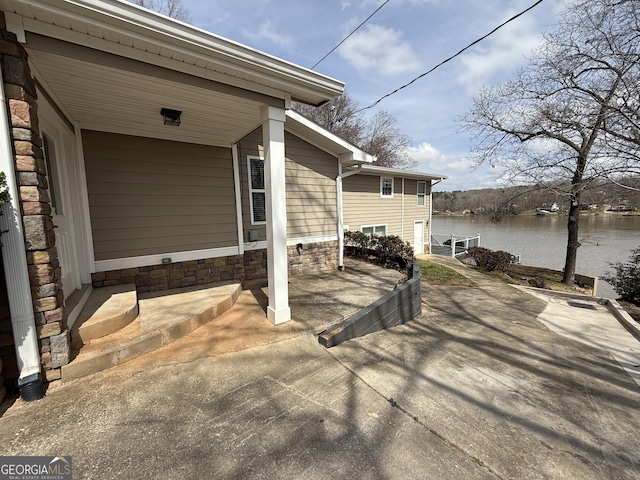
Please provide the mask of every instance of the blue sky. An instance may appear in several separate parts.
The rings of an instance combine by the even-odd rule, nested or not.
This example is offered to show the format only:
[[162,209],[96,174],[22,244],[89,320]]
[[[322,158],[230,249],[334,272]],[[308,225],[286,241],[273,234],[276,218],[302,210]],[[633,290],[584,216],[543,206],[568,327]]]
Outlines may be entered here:
[[[473,95],[482,88],[505,80],[519,67],[525,64],[527,55],[539,44],[540,34],[553,28],[565,0],[547,0],[481,43],[399,93],[385,100],[369,112],[384,108],[397,118],[399,129],[413,139],[411,154],[418,163],[417,171],[447,175],[450,179],[438,185],[437,190],[460,190],[501,186],[495,181],[499,173],[486,166],[473,170],[468,155],[472,143],[466,133],[461,133],[457,119],[471,108]],[[535,0],[390,0],[369,22],[319,65],[315,70],[346,83],[349,94],[363,107],[431,68],[512,16],[533,4]],[[195,26],[309,68],[385,1],[383,0],[182,0]]]

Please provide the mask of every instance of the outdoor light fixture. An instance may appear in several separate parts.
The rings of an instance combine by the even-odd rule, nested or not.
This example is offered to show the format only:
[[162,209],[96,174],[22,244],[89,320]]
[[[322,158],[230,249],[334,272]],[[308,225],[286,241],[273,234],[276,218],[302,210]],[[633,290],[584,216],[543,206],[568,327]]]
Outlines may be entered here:
[[181,115],[182,111],[165,108],[162,108],[160,112],[163,118],[164,125],[180,126],[181,122]]

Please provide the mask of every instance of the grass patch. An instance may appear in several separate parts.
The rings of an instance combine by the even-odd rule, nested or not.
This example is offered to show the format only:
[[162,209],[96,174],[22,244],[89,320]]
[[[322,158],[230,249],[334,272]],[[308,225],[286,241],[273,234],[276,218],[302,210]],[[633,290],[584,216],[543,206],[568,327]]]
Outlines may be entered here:
[[535,279],[543,279],[548,289],[561,292],[570,293],[581,293],[591,295],[591,287],[582,288],[577,285],[570,286],[562,283],[562,272],[540,267],[520,265],[513,264],[509,266],[507,272],[487,272],[477,267],[473,267],[475,270],[510,284],[527,286],[531,286],[530,280]]
[[422,281],[432,285],[474,286],[474,283],[464,276],[450,268],[436,263],[424,260],[419,260],[420,270]]
[[495,271],[487,272],[484,270],[477,267],[471,267],[476,270],[489,276],[510,284],[520,284],[520,282],[511,275],[510,276],[510,272],[503,272]]

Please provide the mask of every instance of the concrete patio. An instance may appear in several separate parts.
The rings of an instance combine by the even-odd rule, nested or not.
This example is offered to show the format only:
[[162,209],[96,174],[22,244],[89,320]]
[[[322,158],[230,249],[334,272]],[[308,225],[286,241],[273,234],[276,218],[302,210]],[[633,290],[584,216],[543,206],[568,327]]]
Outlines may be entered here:
[[384,269],[363,262],[347,261],[345,270],[289,277],[289,289],[292,312],[292,321],[276,327],[268,321],[265,314],[268,301],[267,288],[260,282],[242,291],[238,283],[212,284],[139,295],[139,316],[107,335],[88,340],[84,346],[80,338],[84,330],[95,329],[97,322],[106,330],[105,324],[121,325],[120,317],[134,309],[135,292],[121,286],[94,290],[95,302],[87,305],[83,311],[85,317],[94,316],[82,324],[82,318],[72,331],[77,351],[69,365],[62,368],[62,381],[71,381],[126,363],[129,368],[149,368],[170,358],[176,361],[185,361],[204,356],[226,353],[275,342],[305,333],[316,333],[363,308],[394,288],[402,275],[397,271]]

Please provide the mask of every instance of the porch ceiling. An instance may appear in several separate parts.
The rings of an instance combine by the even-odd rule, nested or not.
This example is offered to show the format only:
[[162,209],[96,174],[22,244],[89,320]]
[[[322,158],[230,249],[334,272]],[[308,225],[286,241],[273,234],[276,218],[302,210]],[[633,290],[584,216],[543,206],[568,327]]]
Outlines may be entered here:
[[313,71],[140,7],[123,0],[0,0],[0,9],[4,12],[7,29],[16,34],[20,41],[31,43],[35,36],[41,37],[40,50],[56,54],[47,48],[46,42],[63,42],[69,46],[82,46],[96,52],[101,52],[186,74],[192,77],[216,82],[286,102],[292,100],[313,105],[323,104],[343,92],[344,83]]
[[[88,62],[80,59],[34,49],[28,49],[35,77],[71,122],[77,122],[81,128],[125,134],[227,147],[250,132],[259,125],[262,102],[216,91],[214,82],[190,82],[188,76],[176,81],[125,69],[116,68],[97,62]],[[177,127],[163,125],[160,109],[164,107],[182,111],[181,125]],[[206,83],[212,83],[208,89]]]
[[[4,13],[7,29],[15,34],[28,51],[34,75],[45,91],[71,122],[77,122],[82,128],[222,146],[228,146],[249,133],[260,124],[260,108],[264,105],[286,107],[291,100],[316,105],[326,102],[343,91],[343,83],[289,62],[144,9],[122,0],[0,0],[0,8]],[[182,124],[177,128],[162,125],[160,109],[164,107],[183,111]]]

